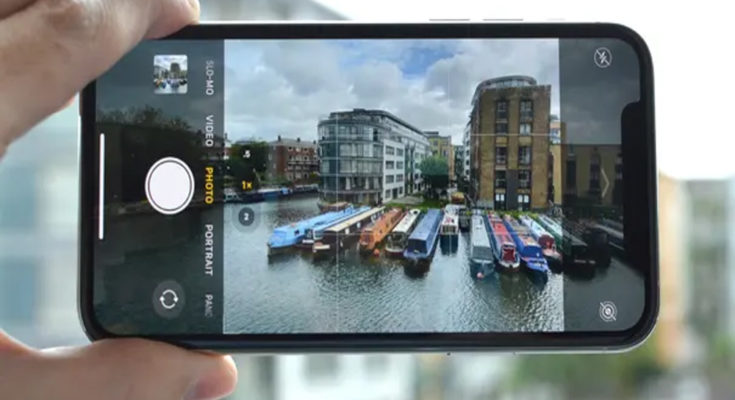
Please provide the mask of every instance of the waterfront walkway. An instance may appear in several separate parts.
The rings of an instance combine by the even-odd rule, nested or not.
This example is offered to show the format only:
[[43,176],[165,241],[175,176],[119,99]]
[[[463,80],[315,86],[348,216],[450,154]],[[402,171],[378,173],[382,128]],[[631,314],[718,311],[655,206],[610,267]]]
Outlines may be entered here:
[[421,197],[413,196],[407,196],[403,197],[390,200],[391,204],[392,203],[407,205],[416,205],[421,204],[423,200],[422,199]]

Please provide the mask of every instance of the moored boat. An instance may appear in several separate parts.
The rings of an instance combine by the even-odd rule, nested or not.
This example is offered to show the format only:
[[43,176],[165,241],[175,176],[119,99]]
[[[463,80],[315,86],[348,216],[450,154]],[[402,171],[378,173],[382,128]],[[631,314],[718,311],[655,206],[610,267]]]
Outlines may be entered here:
[[528,229],[533,237],[541,247],[542,252],[550,267],[556,268],[560,268],[562,264],[562,258],[561,254],[557,249],[554,237],[548,232],[537,222],[532,218],[527,215],[521,215],[519,218],[520,222]]
[[349,218],[331,226],[324,230],[323,236],[321,240],[314,243],[312,250],[313,253],[325,252],[335,249],[342,249],[347,247],[358,240],[360,233],[364,227],[374,222],[383,215],[385,208],[381,207],[371,208],[367,207],[363,207],[364,211],[360,212]]
[[530,271],[541,274],[547,275],[549,271],[548,265],[544,257],[540,246],[533,237],[529,230],[510,215],[506,215],[503,221],[515,243],[521,258],[522,264]]
[[276,227],[270,237],[267,243],[268,249],[268,255],[273,255],[285,249],[300,243],[304,240],[308,232],[322,227],[326,227],[341,219],[352,215],[355,211],[351,206],[340,211],[333,211],[318,215],[307,219]]
[[378,219],[368,226],[363,229],[360,235],[359,248],[362,253],[368,253],[374,250],[402,219],[404,215],[403,211],[397,208],[394,208],[385,213]]
[[603,223],[596,223],[592,222],[594,223],[589,223],[590,227],[597,229],[606,233],[608,238],[608,242],[611,249],[621,255],[625,253],[625,249],[624,236],[623,232],[615,228],[611,224]]
[[420,210],[416,209],[412,209],[405,215],[388,236],[386,241],[385,250],[389,255],[402,255],[407,246],[409,235],[419,220]]
[[370,208],[366,206],[356,208],[350,207],[338,212],[340,213],[340,217],[326,224],[315,225],[314,227],[306,229],[306,233],[303,239],[299,244],[299,246],[312,250],[315,243],[319,242],[323,238],[324,232],[327,228],[347,220],[358,214],[369,210]]
[[406,259],[416,264],[430,262],[436,249],[439,235],[439,230],[443,216],[442,210],[436,209],[429,209],[425,215],[421,219],[416,227],[409,237],[407,247],[403,254]]
[[483,216],[479,215],[472,215],[471,220],[470,241],[471,245],[470,252],[470,261],[471,271],[474,277],[481,279],[493,271],[494,258],[493,250],[486,224]]
[[516,248],[514,241],[503,222],[497,214],[489,213],[488,220],[490,231],[490,239],[496,261],[502,270],[517,270],[520,265],[520,257]]
[[458,221],[459,219],[457,209],[451,205],[447,205],[444,210],[444,215],[440,227],[440,236],[442,252],[447,253],[452,253],[456,251],[458,246],[459,230],[459,225]]
[[554,237],[557,247],[561,252],[565,272],[575,273],[587,276],[594,275],[597,262],[586,243],[577,237],[562,228],[562,225],[547,215],[539,214],[536,219]]

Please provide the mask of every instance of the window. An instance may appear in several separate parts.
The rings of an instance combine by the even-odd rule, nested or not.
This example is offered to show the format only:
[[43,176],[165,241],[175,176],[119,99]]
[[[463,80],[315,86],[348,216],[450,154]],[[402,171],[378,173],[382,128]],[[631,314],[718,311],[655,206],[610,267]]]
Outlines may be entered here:
[[526,120],[533,119],[533,104],[531,100],[522,100],[520,103],[520,119],[522,120]]
[[402,174],[398,174],[400,175],[397,175],[396,181],[399,182],[403,182],[404,178],[404,175]]
[[403,189],[401,186],[398,190],[399,195],[403,195]]
[[594,193],[598,193],[600,190],[600,157],[599,153],[595,152],[591,156],[589,176],[590,176],[589,188],[590,192]]
[[521,123],[520,126],[520,134],[523,135],[530,135],[532,131],[532,125],[529,123]]
[[399,169],[403,169],[404,167],[404,162],[400,161],[396,162],[396,168]]
[[576,160],[568,160],[566,163],[566,187],[573,189],[576,188]]
[[404,154],[404,150],[400,148],[397,148],[396,151],[396,155],[399,156],[403,156]]
[[507,120],[508,116],[508,102],[505,100],[499,100],[497,101],[496,102],[496,114],[495,116],[496,120]]
[[386,170],[390,169],[394,169],[394,165],[395,165],[394,161],[387,161],[386,160],[385,165]]
[[518,172],[518,176],[519,188],[524,189],[529,189],[531,186],[531,174],[529,170],[519,170]]
[[507,134],[508,132],[508,124],[507,122],[503,122],[501,123],[496,123],[495,126],[495,133],[498,134]]
[[507,147],[496,147],[495,161],[496,165],[505,165],[507,162]]
[[394,175],[386,175],[386,183],[393,183],[394,181]]
[[531,147],[529,146],[519,146],[518,151],[518,163],[522,165],[530,165],[531,163]]
[[506,171],[496,171],[495,180],[495,188],[502,188],[502,189],[506,188]]
[[522,194],[524,195],[518,195],[518,209],[523,211],[525,210],[529,210],[530,208],[530,196],[526,194]]
[[387,199],[391,198],[390,197],[390,190],[385,190],[385,196],[383,196]]
[[618,153],[617,155],[615,167],[615,179],[619,181],[621,181],[623,176],[622,153]]
[[386,145],[385,149],[385,153],[388,155],[394,155],[395,151],[395,149],[393,147],[389,146]]
[[497,209],[504,209],[506,208],[505,203],[505,194],[503,193],[496,193],[495,196],[494,208]]

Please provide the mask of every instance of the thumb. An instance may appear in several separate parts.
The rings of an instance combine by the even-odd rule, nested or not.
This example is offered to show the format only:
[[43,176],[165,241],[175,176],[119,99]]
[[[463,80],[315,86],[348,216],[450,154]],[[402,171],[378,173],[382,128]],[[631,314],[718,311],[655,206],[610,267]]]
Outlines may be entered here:
[[234,389],[237,379],[237,371],[231,357],[185,350],[167,344],[137,339],[102,340],[84,348],[53,350],[39,353],[28,362],[33,364],[29,372],[27,386],[33,389],[32,395],[22,397],[30,399],[62,399],[89,400],[103,398],[115,400],[194,400],[217,399],[230,394]]

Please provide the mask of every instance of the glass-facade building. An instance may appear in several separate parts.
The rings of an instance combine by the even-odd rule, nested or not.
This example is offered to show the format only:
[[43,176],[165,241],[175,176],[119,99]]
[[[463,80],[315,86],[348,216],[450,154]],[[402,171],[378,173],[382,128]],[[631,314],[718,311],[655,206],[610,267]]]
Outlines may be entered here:
[[355,109],[351,111],[333,112],[318,122],[320,162],[320,200],[325,203],[343,201],[359,204],[378,204],[423,190],[424,184],[418,164],[431,153],[429,141],[419,129],[388,112],[380,110]]

